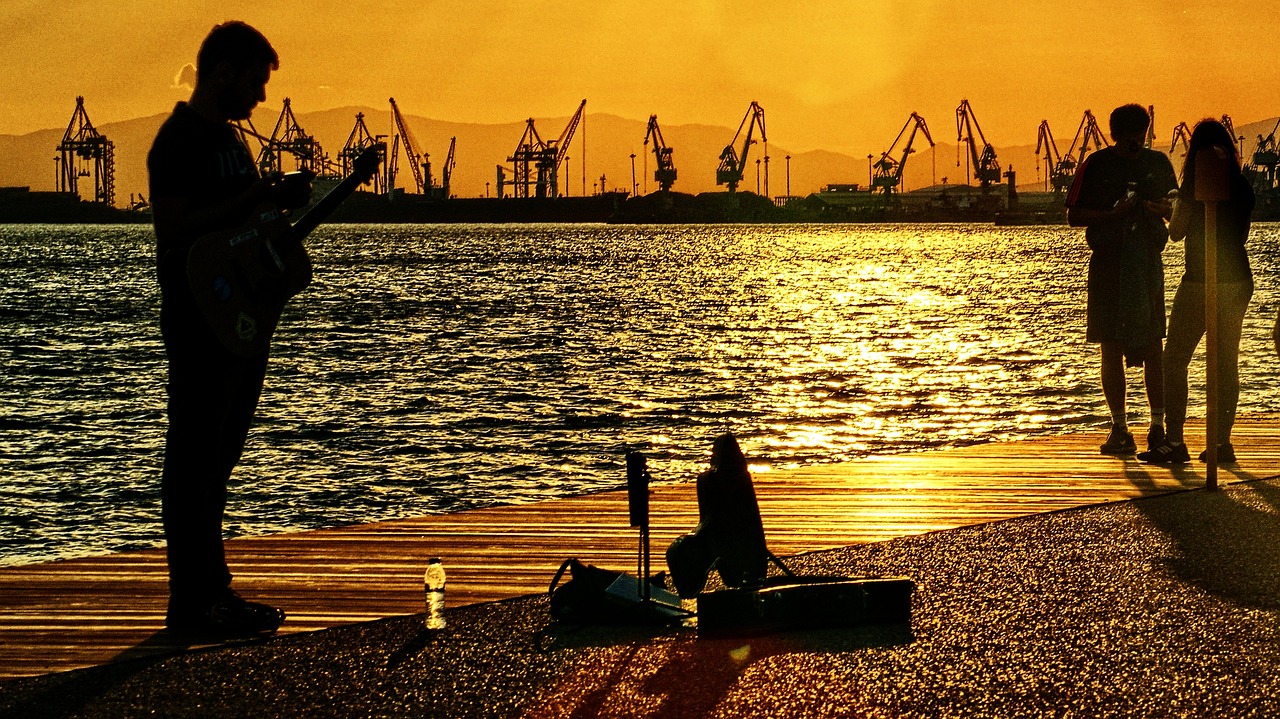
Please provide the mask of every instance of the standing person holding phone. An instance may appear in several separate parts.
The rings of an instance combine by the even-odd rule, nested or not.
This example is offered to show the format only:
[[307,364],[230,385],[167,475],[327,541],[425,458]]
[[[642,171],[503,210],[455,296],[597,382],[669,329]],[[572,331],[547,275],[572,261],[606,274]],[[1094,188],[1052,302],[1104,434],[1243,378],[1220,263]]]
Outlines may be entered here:
[[1147,110],[1136,103],[1118,107],[1110,114],[1110,133],[1115,144],[1091,154],[1078,168],[1066,202],[1069,225],[1084,228],[1091,255],[1089,260],[1086,340],[1100,344],[1102,390],[1113,422],[1107,439],[1099,448],[1103,454],[1118,455],[1136,453],[1136,445],[1127,425],[1125,365],[1142,368],[1152,422],[1147,435],[1148,447],[1156,447],[1165,440],[1163,424],[1164,407],[1161,341],[1165,333],[1163,262],[1160,257],[1168,238],[1165,222],[1172,210],[1168,194],[1178,186],[1172,165],[1164,154],[1144,147],[1150,120]]

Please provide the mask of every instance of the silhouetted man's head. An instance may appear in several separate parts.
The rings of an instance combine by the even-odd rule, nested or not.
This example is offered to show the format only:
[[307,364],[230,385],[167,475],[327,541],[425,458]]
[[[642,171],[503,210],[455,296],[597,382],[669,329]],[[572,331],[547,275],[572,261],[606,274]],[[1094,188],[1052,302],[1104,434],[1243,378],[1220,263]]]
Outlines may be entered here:
[[1147,131],[1150,125],[1150,117],[1146,109],[1140,105],[1131,103],[1118,107],[1111,113],[1109,122],[1111,136],[1117,147],[1126,154],[1136,154],[1143,145],[1145,141]]
[[256,105],[265,100],[265,87],[272,71],[279,68],[278,55],[267,39],[256,29],[241,21],[231,21],[215,26],[203,41],[197,56],[197,92],[207,93],[216,103],[221,114],[228,120],[247,119]]

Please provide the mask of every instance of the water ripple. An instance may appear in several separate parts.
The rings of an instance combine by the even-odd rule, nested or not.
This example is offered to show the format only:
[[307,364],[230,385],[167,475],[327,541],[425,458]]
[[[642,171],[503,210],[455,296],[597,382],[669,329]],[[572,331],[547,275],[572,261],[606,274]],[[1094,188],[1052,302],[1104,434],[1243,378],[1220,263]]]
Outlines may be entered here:
[[[455,227],[349,225],[323,227],[314,236],[315,283],[285,311],[258,419],[236,478],[226,527],[231,535],[279,532],[522,502],[619,486],[625,450],[646,451],[658,481],[687,481],[705,464],[713,435],[731,428],[760,469],[852,460],[864,456],[1079,430],[1106,418],[1096,379],[1096,349],[1082,340],[1086,251],[1080,231],[1061,227],[898,226],[664,227],[550,226]],[[164,371],[149,228],[0,226],[0,415],[0,565],[159,544],[158,477],[164,433]],[[1280,227],[1259,224],[1250,243],[1259,285],[1245,328],[1242,409],[1280,411],[1268,334],[1278,299],[1271,281],[1280,271]],[[1182,270],[1176,244],[1166,256],[1170,289]],[[1133,406],[1141,406],[1139,379],[1131,373]]]

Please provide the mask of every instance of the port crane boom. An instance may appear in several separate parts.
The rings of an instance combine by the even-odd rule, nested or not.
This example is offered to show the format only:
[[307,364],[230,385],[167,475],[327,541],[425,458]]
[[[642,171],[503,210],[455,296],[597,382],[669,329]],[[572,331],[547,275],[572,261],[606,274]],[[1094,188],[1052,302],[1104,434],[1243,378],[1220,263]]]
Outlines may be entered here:
[[1280,119],[1268,135],[1264,136],[1259,134],[1257,138],[1257,143],[1251,157],[1251,163],[1245,168],[1246,174],[1250,176],[1256,193],[1261,194],[1268,193],[1276,186],[1277,174],[1277,168],[1280,164],[1280,150],[1277,146],[1276,135],[1280,128]]
[[[750,146],[755,142],[753,135],[755,127],[759,127],[760,141],[767,144],[764,109],[753,99],[731,143],[725,147],[720,156],[720,161],[716,174],[716,185],[727,185],[730,192],[734,192],[743,178]],[[739,137],[744,137],[741,154],[734,149]],[[746,129],[745,138],[742,132]]]
[[1091,150],[1089,145],[1092,140],[1095,150],[1110,146],[1108,142],[1098,126],[1097,121],[1091,110],[1086,109],[1066,157],[1071,163],[1071,168],[1073,172],[1076,165],[1082,162]]
[[441,199],[448,199],[450,195],[451,177],[453,172],[455,161],[456,135],[451,139],[444,166],[442,170],[442,177],[440,189]]
[[1189,146],[1190,129],[1186,122],[1181,122],[1175,127],[1169,151],[1170,154],[1174,152],[1180,141],[1183,148],[1183,156],[1187,153]]
[[515,197],[530,197],[530,185],[534,186],[536,197],[557,197],[559,192],[557,176],[560,166],[564,160],[573,136],[583,116],[586,101],[584,98],[557,140],[544,141],[536,130],[534,118],[529,118],[519,144],[508,161],[513,163],[514,179],[510,182],[506,181],[505,168],[498,166],[498,192],[500,197],[505,195],[504,187],[508,184],[513,185]]
[[555,175],[560,165],[564,160],[573,136],[582,118],[587,99],[583,99],[576,111],[555,143],[554,165],[551,169],[552,175],[552,185],[555,186]]
[[[84,106],[84,96],[76,97],[76,108],[61,141],[57,147],[59,152],[58,191],[79,194],[78,179],[92,175],[94,179],[93,202],[114,207],[114,143],[92,126]],[[94,168],[90,173],[89,166]]]
[[395,124],[400,137],[403,138],[403,146],[415,184],[415,189],[418,194],[424,193],[426,185],[424,178],[424,157],[418,150],[418,146],[414,141],[393,97],[389,99]]
[[[379,161],[385,170],[388,166],[388,150],[385,135],[374,135],[370,133],[364,121],[364,113],[356,113],[356,122],[347,140],[341,153],[342,174],[347,177],[354,172],[355,160],[362,155],[365,150],[371,147],[375,149]],[[373,192],[377,194],[383,194],[389,190],[390,178],[375,172],[370,179],[373,184]]]
[[665,142],[658,124],[657,115],[651,115],[648,125],[644,142],[646,146],[653,140],[653,150],[657,164],[654,174],[654,179],[659,185],[661,191],[670,191],[677,177],[677,173],[672,160],[672,148],[668,147]]
[[[1235,144],[1243,141],[1243,136],[1237,137],[1232,118],[1227,114],[1223,114],[1220,120]],[[1237,149],[1242,152],[1242,148],[1237,145]]]
[[1055,142],[1047,118],[1040,123],[1036,150],[1037,164],[1037,171],[1039,171],[1039,162],[1042,151],[1047,172],[1046,179],[1046,191],[1051,185],[1054,192],[1059,192],[1065,189],[1071,181],[1072,177],[1070,169],[1066,168]]
[[[889,195],[898,191],[909,155],[914,151],[912,146],[917,133],[923,133],[931,148],[935,146],[925,120],[913,111],[888,150],[884,151],[879,159],[874,165],[874,175],[872,181],[872,191],[879,190],[884,194]],[[899,160],[894,159],[893,152],[909,129],[910,131]]]
[[[993,146],[987,142],[968,100],[964,99],[956,109],[957,132],[957,142],[965,142],[968,147],[974,175],[979,181],[982,188],[986,189],[994,182],[1000,182],[1001,170]],[[977,147],[980,141],[982,146],[981,152]]]
[[281,160],[281,152],[288,152],[296,158],[297,168],[308,170],[320,175],[327,169],[328,159],[324,154],[320,144],[314,137],[306,134],[297,121],[291,107],[291,101],[287,96],[283,101],[283,108],[270,137],[263,146],[258,158],[258,166],[263,173],[283,171]]
[[[1095,117],[1090,110],[1086,109],[1067,153],[1050,166],[1050,179],[1055,192],[1065,191],[1071,184],[1077,167],[1091,151],[1110,146],[1099,128]],[[1047,120],[1042,123],[1042,129],[1047,130]],[[1052,143],[1052,137],[1050,133],[1048,142]],[[1055,146],[1053,152],[1058,153]],[[1038,144],[1037,155],[1040,150]],[[1050,158],[1046,155],[1046,162]],[[1090,147],[1091,142],[1094,147]]]

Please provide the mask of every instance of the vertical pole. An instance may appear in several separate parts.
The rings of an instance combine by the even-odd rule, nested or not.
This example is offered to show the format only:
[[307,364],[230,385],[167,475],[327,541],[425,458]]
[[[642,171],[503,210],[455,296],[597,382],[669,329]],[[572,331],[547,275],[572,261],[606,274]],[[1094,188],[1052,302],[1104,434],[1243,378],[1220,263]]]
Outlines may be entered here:
[[1205,307],[1206,343],[1206,487],[1211,490],[1217,488],[1217,451],[1219,442],[1218,431],[1219,410],[1218,403],[1218,334],[1216,246],[1216,201],[1205,201]]
[[1205,211],[1204,229],[1205,275],[1206,375],[1206,487],[1211,490],[1217,489],[1218,431],[1218,384],[1217,269],[1216,206],[1217,202],[1229,199],[1227,148],[1213,146],[1198,150],[1195,156],[1195,199],[1204,203]]
[[650,479],[645,456],[638,452],[629,452],[626,456],[629,516],[630,526],[639,528],[638,571],[640,582],[640,598],[645,601],[650,599],[649,582],[650,560],[649,507],[648,487]]

